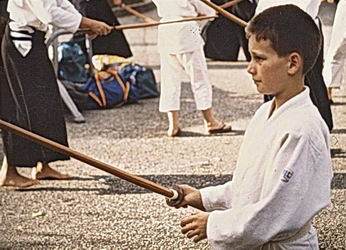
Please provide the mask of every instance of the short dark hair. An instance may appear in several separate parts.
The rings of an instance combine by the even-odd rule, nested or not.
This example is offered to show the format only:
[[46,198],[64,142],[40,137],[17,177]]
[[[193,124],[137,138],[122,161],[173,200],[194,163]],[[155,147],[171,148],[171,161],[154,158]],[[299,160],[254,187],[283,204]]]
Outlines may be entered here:
[[253,18],[246,28],[247,36],[255,35],[257,41],[262,40],[270,40],[272,47],[277,53],[280,56],[285,56],[293,52],[299,53],[303,59],[303,74],[305,74],[312,68],[321,49],[322,39],[321,33],[313,19],[305,12],[295,5],[290,4],[288,5],[284,5],[268,8]]

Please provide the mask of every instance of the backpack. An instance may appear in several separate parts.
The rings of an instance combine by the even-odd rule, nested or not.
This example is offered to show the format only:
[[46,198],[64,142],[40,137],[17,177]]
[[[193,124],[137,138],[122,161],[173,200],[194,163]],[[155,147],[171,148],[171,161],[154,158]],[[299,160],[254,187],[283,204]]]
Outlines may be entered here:
[[87,91],[90,98],[89,99],[86,105],[86,109],[94,109],[105,108],[120,107],[126,103],[133,103],[138,101],[138,89],[128,81],[124,81],[120,75],[114,70],[107,70],[108,75],[105,77],[103,72],[98,72],[85,83],[82,88]]
[[87,63],[87,59],[84,53],[81,48],[77,43],[71,42],[61,42],[58,48],[58,78],[61,80],[66,80],[71,82],[75,82],[82,83],[86,82],[88,78],[88,74],[85,68],[85,64]]

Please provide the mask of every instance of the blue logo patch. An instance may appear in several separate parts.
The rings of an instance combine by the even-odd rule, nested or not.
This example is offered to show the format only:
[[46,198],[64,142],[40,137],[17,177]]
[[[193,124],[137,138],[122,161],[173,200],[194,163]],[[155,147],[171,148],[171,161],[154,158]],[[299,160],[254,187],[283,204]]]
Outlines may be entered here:
[[283,171],[283,175],[281,179],[282,182],[288,183],[291,178],[292,177],[294,172],[290,169],[284,169]]

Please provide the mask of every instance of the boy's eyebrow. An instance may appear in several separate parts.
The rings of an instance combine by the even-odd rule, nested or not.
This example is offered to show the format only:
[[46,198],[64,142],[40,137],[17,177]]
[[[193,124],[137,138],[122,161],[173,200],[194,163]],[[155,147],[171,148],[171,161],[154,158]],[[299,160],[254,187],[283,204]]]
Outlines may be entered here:
[[262,53],[251,50],[251,54],[258,57],[267,57]]

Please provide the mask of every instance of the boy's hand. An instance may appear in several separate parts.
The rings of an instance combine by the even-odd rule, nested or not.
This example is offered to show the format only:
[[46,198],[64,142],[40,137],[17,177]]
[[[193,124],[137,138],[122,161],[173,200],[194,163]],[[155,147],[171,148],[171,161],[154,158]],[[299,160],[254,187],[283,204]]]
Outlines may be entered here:
[[199,213],[198,213],[182,219],[181,222],[181,228],[182,226],[181,232],[187,236],[189,238],[193,238],[193,241],[197,243],[198,242],[202,240],[207,238],[207,224],[209,215],[210,214],[205,212],[201,212]]
[[180,208],[182,207],[186,208],[187,206],[191,206],[200,210],[205,211],[205,208],[204,208],[202,203],[200,191],[199,190],[188,185],[179,185],[179,186],[183,191],[184,195],[183,199],[181,203],[175,206],[176,208]]

